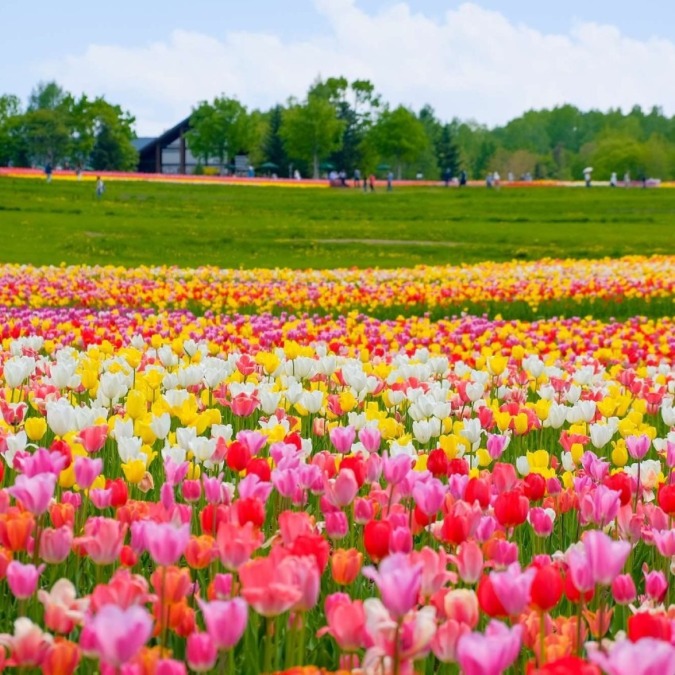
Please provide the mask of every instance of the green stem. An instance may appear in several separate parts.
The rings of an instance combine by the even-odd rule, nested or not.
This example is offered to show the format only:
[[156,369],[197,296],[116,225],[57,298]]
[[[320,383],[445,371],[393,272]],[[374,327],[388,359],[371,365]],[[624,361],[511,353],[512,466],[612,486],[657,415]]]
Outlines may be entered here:
[[272,641],[274,630],[274,619],[271,617],[266,617],[266,632],[263,662],[263,673],[268,674],[272,672]]

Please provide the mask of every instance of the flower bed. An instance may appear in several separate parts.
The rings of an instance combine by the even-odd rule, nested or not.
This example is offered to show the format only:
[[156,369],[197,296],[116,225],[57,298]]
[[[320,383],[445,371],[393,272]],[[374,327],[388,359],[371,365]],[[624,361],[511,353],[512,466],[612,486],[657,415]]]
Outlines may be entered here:
[[[615,321],[554,319],[530,323],[466,317],[435,322],[423,317],[378,320],[361,315],[204,315],[156,310],[159,285],[145,298],[141,273],[128,272],[140,309],[44,308],[56,303],[36,286],[30,307],[5,307],[1,313],[0,452],[3,456],[0,497],[1,664],[50,673],[90,672],[138,674],[199,672],[384,673],[577,673],[674,673],[672,567],[675,550],[675,485],[670,485],[675,458],[675,336],[672,319]],[[58,288],[59,272],[73,284],[71,298],[104,298],[125,281],[84,270],[46,270],[44,290]],[[16,288],[29,288],[32,269]],[[162,285],[178,271],[162,271]]]

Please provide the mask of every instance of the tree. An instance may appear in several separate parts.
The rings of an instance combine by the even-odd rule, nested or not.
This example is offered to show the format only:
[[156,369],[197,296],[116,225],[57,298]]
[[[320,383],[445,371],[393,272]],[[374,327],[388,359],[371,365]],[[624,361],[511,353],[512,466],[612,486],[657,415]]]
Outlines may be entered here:
[[203,102],[194,110],[190,118],[190,130],[187,135],[188,144],[193,154],[207,163],[210,157],[217,158],[221,166],[231,159],[239,152],[248,150],[248,146],[251,142],[251,129],[249,116],[245,107],[237,99],[221,96],[214,99],[213,103]]
[[279,170],[285,173],[289,165],[289,159],[285,149],[283,140],[281,134],[281,129],[283,113],[283,106],[277,105],[269,112],[269,122],[266,135],[263,144],[263,153],[264,161],[276,165]]
[[19,98],[13,95],[4,95],[0,97],[0,166],[9,164],[10,162],[15,164],[22,163],[20,159],[22,151],[25,147],[22,134],[19,133],[21,122],[21,104]]
[[288,107],[283,114],[280,132],[287,152],[291,157],[305,161],[311,165],[314,179],[319,177],[319,164],[333,152],[340,149],[343,141],[342,134],[346,123],[337,117],[335,108],[327,98],[319,93],[310,91],[305,101],[301,103],[291,100]]
[[375,144],[383,158],[390,160],[395,164],[399,180],[402,175],[404,165],[411,164],[420,158],[428,148],[430,143],[423,124],[411,110],[402,106],[399,106],[393,110],[384,110],[373,129]]

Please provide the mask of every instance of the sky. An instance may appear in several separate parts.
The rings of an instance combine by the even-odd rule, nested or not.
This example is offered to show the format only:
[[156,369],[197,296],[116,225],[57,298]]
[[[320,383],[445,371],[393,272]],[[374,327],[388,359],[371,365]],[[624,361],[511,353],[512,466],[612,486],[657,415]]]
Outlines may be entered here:
[[670,86],[675,67],[675,4],[664,0],[568,0],[555,2],[523,0],[474,0],[466,3],[447,0],[118,0],[114,2],[85,2],[81,0],[0,0],[0,32],[4,57],[0,69],[0,93],[13,93],[25,100],[36,82],[54,79],[72,94],[102,95],[134,114],[139,136],[159,134],[185,117],[198,102],[223,94],[237,98],[249,107],[267,108],[292,96],[302,98],[315,77],[340,76],[371,80],[385,101],[418,109],[428,102],[441,119],[471,119],[489,126],[502,124],[527,110],[572,103],[584,109],[660,105],[666,114],[675,115],[675,87]]

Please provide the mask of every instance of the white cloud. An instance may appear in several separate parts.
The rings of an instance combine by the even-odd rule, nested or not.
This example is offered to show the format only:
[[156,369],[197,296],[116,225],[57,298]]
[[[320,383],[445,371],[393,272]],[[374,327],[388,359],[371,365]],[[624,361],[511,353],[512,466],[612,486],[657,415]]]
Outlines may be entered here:
[[430,102],[442,119],[469,118],[491,125],[502,123],[526,110],[570,102],[584,109],[660,105],[671,115],[675,110],[675,90],[666,86],[665,76],[675,69],[675,42],[654,38],[643,41],[628,38],[613,26],[590,23],[577,24],[568,34],[544,34],[525,25],[513,23],[501,14],[467,2],[437,21],[411,9],[412,2],[402,2],[371,15],[352,0],[315,0],[316,10],[323,14],[330,29],[325,35],[285,42],[270,33],[230,32],[208,35],[176,29],[164,41],[131,48],[113,45],[90,45],[85,52],[42,65],[42,77],[54,77],[70,91],[103,95],[135,113],[139,134],[156,133],[179,121],[197,102],[225,92],[254,107],[267,107],[292,95],[302,96],[315,76],[341,75],[372,80],[386,101],[419,107]]

